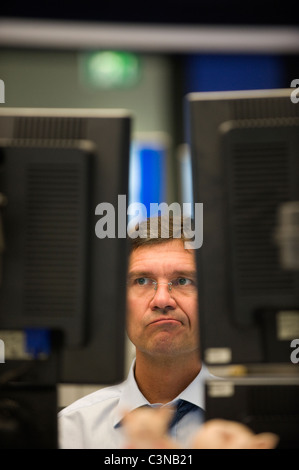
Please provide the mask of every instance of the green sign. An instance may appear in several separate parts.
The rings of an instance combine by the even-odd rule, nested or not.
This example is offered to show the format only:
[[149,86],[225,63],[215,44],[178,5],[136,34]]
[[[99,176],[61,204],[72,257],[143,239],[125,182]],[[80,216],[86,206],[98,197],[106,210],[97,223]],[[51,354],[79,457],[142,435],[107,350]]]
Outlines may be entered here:
[[105,89],[122,88],[126,88],[134,86],[137,84],[140,78],[140,60],[138,56],[132,53],[112,51],[94,51],[83,55],[82,60],[82,64],[84,79],[87,83],[95,87]]

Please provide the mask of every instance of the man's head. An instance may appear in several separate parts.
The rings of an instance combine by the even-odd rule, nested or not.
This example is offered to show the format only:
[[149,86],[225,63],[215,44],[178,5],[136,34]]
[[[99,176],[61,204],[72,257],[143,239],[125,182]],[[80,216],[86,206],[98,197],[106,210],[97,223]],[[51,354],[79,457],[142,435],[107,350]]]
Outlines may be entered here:
[[155,356],[170,356],[174,357],[198,354],[198,305],[196,279],[196,266],[194,250],[185,249],[184,242],[189,239],[183,227],[183,221],[174,219],[169,220],[169,233],[160,219],[155,227],[159,228],[151,238],[150,225],[152,220],[147,220],[139,230],[139,237],[131,240],[131,251],[129,259],[128,274],[127,307],[127,326],[128,336],[136,347],[136,354],[147,354]]
[[194,224],[192,219],[188,217],[174,216],[167,214],[167,215],[151,217],[138,223],[129,233],[129,237],[130,252],[138,248],[138,247],[162,244],[172,240],[179,240],[183,243],[185,248],[188,248],[188,243],[194,239]]

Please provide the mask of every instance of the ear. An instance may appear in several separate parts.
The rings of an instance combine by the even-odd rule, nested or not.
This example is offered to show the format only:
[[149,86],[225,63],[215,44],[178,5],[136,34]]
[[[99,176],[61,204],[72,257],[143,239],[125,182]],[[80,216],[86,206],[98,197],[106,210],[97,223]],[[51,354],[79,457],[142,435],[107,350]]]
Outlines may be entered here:
[[261,433],[253,436],[251,439],[251,443],[249,447],[252,449],[271,449],[275,448],[278,444],[279,440],[279,438],[276,434],[270,433],[264,432],[266,433]]

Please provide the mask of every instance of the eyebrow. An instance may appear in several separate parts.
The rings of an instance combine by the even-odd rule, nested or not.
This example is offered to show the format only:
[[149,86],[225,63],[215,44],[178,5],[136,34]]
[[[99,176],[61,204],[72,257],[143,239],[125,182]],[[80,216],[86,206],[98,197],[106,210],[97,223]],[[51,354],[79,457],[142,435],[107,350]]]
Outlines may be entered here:
[[[194,270],[179,270],[175,270],[170,272],[169,276],[172,278],[181,277],[193,278],[194,280],[196,277],[196,271]],[[154,271],[148,270],[136,271],[134,270],[128,273],[128,279],[136,278],[141,277],[148,277],[153,278],[157,277]]]

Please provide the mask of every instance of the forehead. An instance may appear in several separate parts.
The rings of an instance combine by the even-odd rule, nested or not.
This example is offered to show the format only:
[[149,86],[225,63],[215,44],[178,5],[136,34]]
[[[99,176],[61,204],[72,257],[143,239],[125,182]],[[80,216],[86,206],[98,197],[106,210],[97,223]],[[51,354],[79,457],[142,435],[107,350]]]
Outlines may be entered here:
[[173,240],[164,243],[140,246],[132,252],[129,258],[129,272],[136,270],[148,270],[162,272],[174,270],[178,271],[189,270],[195,270],[196,268],[194,250],[186,250],[182,241],[178,240]]

